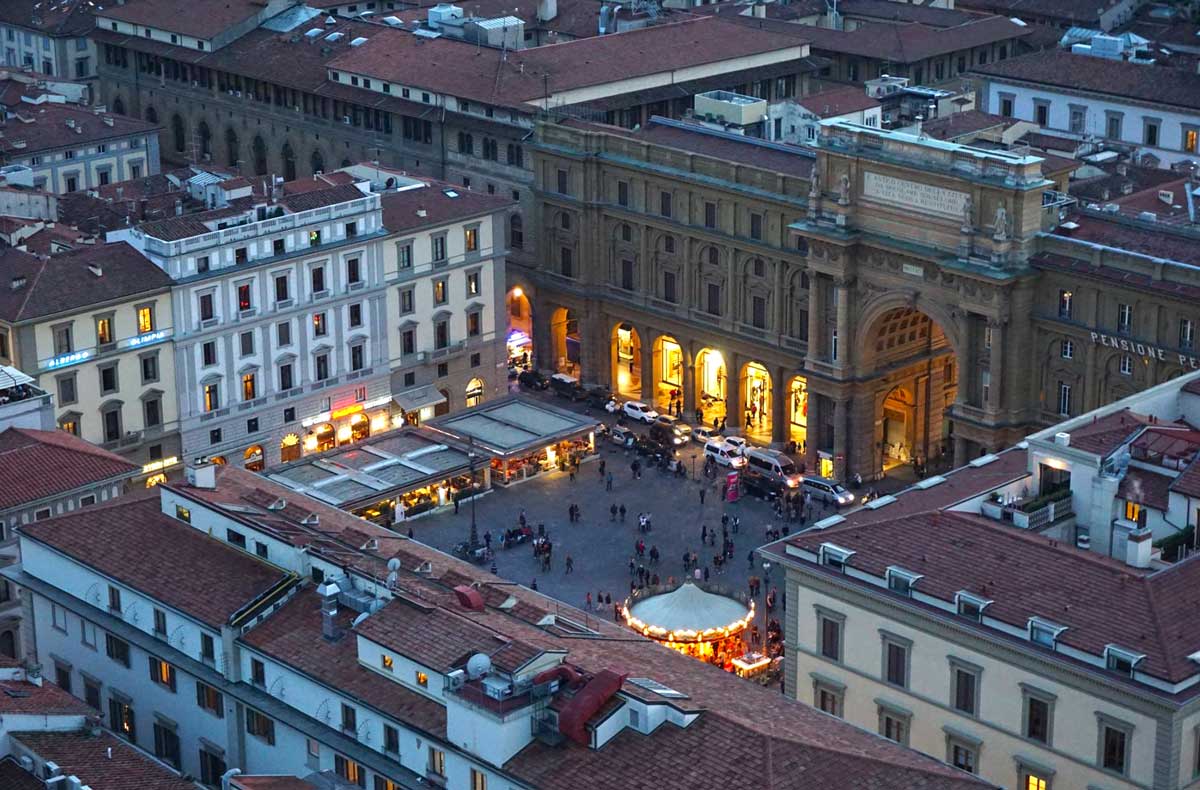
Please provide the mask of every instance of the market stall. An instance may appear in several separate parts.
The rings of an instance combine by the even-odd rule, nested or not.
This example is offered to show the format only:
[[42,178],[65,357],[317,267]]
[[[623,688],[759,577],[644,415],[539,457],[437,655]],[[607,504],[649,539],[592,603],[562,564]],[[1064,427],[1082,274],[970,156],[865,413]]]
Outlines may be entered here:
[[675,588],[655,587],[637,591],[624,603],[623,613],[627,626],[643,635],[679,652],[720,666],[728,671],[735,671],[737,661],[747,652],[743,635],[755,615],[754,602],[745,603],[732,596],[687,581]]

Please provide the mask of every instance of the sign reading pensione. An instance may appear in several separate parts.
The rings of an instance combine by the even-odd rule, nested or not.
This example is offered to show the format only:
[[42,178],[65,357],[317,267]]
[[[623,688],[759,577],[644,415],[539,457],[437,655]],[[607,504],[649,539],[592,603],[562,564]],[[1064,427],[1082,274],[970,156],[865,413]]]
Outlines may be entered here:
[[956,218],[962,217],[967,193],[915,182],[865,170],[863,192],[864,197],[906,208]]

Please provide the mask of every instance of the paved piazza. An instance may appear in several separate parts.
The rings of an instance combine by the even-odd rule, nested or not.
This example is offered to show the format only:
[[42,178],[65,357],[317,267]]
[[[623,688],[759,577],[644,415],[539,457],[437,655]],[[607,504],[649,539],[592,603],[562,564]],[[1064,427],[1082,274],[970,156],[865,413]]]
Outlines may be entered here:
[[[783,528],[770,503],[750,498],[722,505],[719,495],[723,476],[697,483],[691,476],[693,462],[696,474],[702,474],[701,444],[692,442],[681,451],[689,472],[687,480],[655,469],[643,469],[639,480],[634,478],[629,465],[639,456],[602,440],[599,457],[584,464],[573,482],[567,473],[548,474],[506,489],[497,488],[476,501],[476,516],[480,537],[490,530],[498,575],[528,586],[536,580],[539,590],[574,606],[584,607],[587,593],[607,592],[616,601],[630,592],[629,562],[639,537],[646,539],[646,558],[640,561],[663,582],[682,575],[684,551],[695,551],[701,568],[708,565],[711,581],[745,594],[750,575],[764,576],[759,557],[752,572],[746,555],[765,541],[767,527]],[[457,513],[438,513],[409,522],[416,539],[447,552],[469,536],[471,512],[469,502]],[[496,539],[506,529],[516,526],[522,508],[532,528],[543,522],[554,547],[551,571],[544,572],[529,542],[502,549]],[[741,529],[734,539],[734,556],[719,575],[713,571],[713,557],[721,548],[721,514],[741,517]],[[652,514],[652,532],[639,534],[637,516],[641,511]],[[704,524],[717,532],[716,546],[701,545],[701,534]],[[601,459],[613,476],[613,492],[608,492],[599,471]],[[610,521],[610,508],[613,504],[626,506],[626,521]],[[782,578],[774,569],[757,602],[760,607],[770,586]],[[567,511],[572,502],[581,508],[581,521],[571,524]],[[658,567],[650,566],[650,546],[658,547],[661,557]],[[567,574],[565,562],[568,555],[574,560],[574,571]],[[815,519],[832,512],[815,506]],[[612,618],[611,605],[598,614]]]

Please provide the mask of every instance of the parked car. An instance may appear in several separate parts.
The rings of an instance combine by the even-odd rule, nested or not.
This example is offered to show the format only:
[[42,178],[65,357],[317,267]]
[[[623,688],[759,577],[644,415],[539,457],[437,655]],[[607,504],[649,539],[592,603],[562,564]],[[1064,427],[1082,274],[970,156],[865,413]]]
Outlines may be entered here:
[[721,433],[709,427],[701,425],[696,427],[692,430],[691,436],[692,440],[705,446],[710,440],[722,438]]
[[640,401],[627,401],[622,408],[624,414],[628,417],[642,422],[648,424],[653,422],[659,415],[655,410],[646,404]]
[[741,456],[737,448],[725,442],[719,438],[708,440],[703,451],[706,458],[711,458],[717,465],[738,469],[744,467],[747,460]]
[[573,400],[579,400],[585,398],[586,394],[577,379],[566,374],[556,373],[549,378],[549,385],[556,395]]
[[605,387],[601,385],[594,385],[590,387],[585,387],[585,399],[588,406],[598,408],[606,408],[610,401],[613,401],[612,393]]
[[778,497],[789,490],[786,485],[777,478],[757,472],[751,467],[743,468],[740,478],[743,488],[747,494],[769,499]]
[[638,436],[634,445],[634,449],[639,455],[650,456],[657,454],[663,450],[659,443],[647,436]]
[[801,486],[802,490],[811,494],[813,499],[834,504],[839,507],[852,504],[856,497],[839,483],[833,480],[817,476],[806,476],[803,480]]
[[636,441],[637,435],[629,428],[622,426],[615,426],[609,432],[609,441],[618,446],[624,448],[632,447]]
[[724,436],[724,441],[728,444],[736,448],[740,454],[748,445],[747,440],[743,437],[735,435],[730,436]]
[[531,389],[544,390],[548,387],[548,380],[539,372],[535,370],[527,370],[520,373],[517,378],[519,384],[524,387]]
[[744,447],[741,453],[748,461],[747,470],[752,470],[757,474],[772,478],[787,488],[795,489],[799,487],[802,478],[791,458],[786,454],[774,449],[751,447]]
[[669,415],[659,415],[650,426],[650,436],[664,446],[673,447],[687,443],[689,439],[691,430],[690,426]]

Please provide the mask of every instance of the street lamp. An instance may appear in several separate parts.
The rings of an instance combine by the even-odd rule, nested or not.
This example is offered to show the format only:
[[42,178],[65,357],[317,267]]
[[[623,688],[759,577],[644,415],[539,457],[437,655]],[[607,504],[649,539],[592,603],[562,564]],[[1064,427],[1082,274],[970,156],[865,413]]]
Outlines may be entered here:
[[475,474],[475,454],[473,437],[468,437],[468,453],[471,491],[471,517],[469,541],[469,547],[471,552],[475,552],[479,547],[480,542],[477,529],[476,512],[477,484]]

